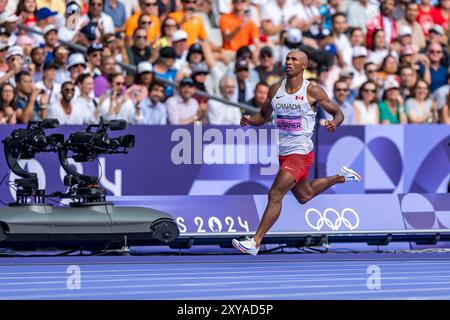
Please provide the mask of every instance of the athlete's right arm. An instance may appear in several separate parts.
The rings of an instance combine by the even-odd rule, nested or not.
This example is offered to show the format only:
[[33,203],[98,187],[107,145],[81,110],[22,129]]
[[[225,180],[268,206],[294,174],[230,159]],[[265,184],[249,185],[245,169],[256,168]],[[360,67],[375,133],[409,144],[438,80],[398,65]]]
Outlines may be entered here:
[[254,126],[260,126],[264,124],[269,120],[271,116],[273,111],[271,102],[273,97],[274,97],[279,88],[281,83],[278,83],[271,86],[269,90],[268,96],[262,107],[260,111],[254,115],[251,116],[247,115],[242,116],[240,124],[243,126],[251,125]]

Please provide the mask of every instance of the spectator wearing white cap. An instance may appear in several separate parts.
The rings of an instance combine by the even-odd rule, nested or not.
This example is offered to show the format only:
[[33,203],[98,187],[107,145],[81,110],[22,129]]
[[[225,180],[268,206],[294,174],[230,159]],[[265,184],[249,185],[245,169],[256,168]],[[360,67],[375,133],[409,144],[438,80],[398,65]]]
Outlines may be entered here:
[[19,46],[13,46],[8,48],[5,58],[8,66],[8,72],[0,72],[0,84],[7,82],[14,86],[16,85],[15,80],[15,75],[22,71],[24,64],[23,49]]
[[17,24],[19,20],[18,16],[14,14],[12,15],[7,13],[3,13],[0,17],[0,25],[2,25],[5,27],[6,31],[9,35],[8,45],[12,46],[14,45],[17,38],[18,30]]
[[401,47],[407,46],[408,45],[412,45],[412,29],[407,25],[403,25],[403,26],[399,28],[398,37],[399,43]]
[[172,39],[172,47],[174,48],[176,55],[174,66],[175,69],[179,70],[184,67],[187,63],[188,48],[187,44],[188,34],[183,30],[178,30],[174,32]]
[[53,51],[56,46],[57,46],[58,42],[58,31],[55,25],[49,25],[45,27],[44,32],[44,36],[45,44],[44,49],[46,53],[46,61],[51,60],[53,57]]
[[404,35],[406,29],[401,29],[407,26],[411,31],[412,44],[417,51],[425,47],[426,43],[424,34],[422,29],[420,25],[417,21],[419,10],[418,4],[414,2],[411,2],[406,5],[405,17],[397,23],[399,30],[400,36],[402,36],[402,30]]
[[84,55],[80,53],[74,53],[69,56],[67,65],[67,69],[69,72],[69,77],[71,81],[75,83],[79,75],[85,73],[86,67],[86,63]]
[[[208,102],[208,110],[207,112],[208,122],[213,125],[239,125],[242,116],[240,108],[230,105],[222,103],[222,102],[211,99]],[[236,85],[235,80],[228,76],[224,76],[220,81],[219,86],[221,98],[227,101],[236,102],[234,99],[235,95],[234,93],[236,89],[235,87]]]
[[351,86],[351,90],[357,90],[363,83],[367,81],[367,77],[364,68],[364,66],[367,61],[367,55],[368,53],[366,48],[362,46],[355,46],[352,51],[352,64],[349,69],[353,72],[353,78]]
[[137,85],[143,86],[148,89],[150,85],[154,78],[153,67],[151,63],[146,61],[142,61],[144,62],[139,63],[137,67],[134,83]]
[[393,76],[388,76],[384,83],[384,87],[383,100],[379,103],[380,119],[380,124],[407,124],[407,119],[405,111],[403,98],[401,96],[399,90],[399,85],[397,81]]

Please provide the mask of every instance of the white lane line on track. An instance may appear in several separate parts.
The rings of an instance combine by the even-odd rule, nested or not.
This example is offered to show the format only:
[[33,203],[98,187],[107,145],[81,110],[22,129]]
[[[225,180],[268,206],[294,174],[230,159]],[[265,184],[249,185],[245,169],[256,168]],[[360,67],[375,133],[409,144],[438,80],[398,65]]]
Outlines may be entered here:
[[[158,290],[158,294],[169,294],[174,296],[168,299],[187,299],[192,300],[225,299],[261,299],[284,298],[289,299],[314,295],[315,299],[319,298],[323,295],[336,295],[336,297],[346,294],[354,295],[357,294],[381,294],[407,292],[409,293],[414,292],[450,291],[450,286],[442,288],[420,288],[416,289],[412,288],[402,289],[374,290],[363,290],[339,291],[330,293],[329,291],[299,293],[269,294],[234,295],[222,296],[203,296],[187,297],[183,296],[178,298],[175,294],[180,294],[224,292],[231,291],[231,292],[253,291],[259,292],[264,291],[271,291],[278,290],[285,291],[285,288],[276,288],[273,286],[265,287],[254,287],[229,288],[207,289],[185,290]],[[133,291],[122,291],[119,293],[110,292],[92,293],[82,293],[35,295],[15,295],[1,298],[6,300],[17,299],[50,299],[73,298],[102,297],[116,297],[120,299],[134,295],[155,294],[155,290],[135,290]],[[293,287],[289,289],[305,289],[304,286]],[[153,299],[159,299],[157,296]]]
[[[286,268],[292,270],[292,268],[300,268],[297,270],[309,271],[309,269],[314,271],[321,270],[327,270],[325,269],[318,269],[316,265],[307,266],[297,265],[295,266],[283,264],[281,265],[252,266],[246,267],[246,270],[259,269]],[[417,266],[423,266],[428,268],[433,267],[446,266],[450,266],[450,262],[448,263],[435,263],[421,264],[423,263],[415,264],[416,263],[395,264],[373,263],[376,264],[382,268],[398,267],[407,268],[417,268]],[[83,273],[99,273],[140,272],[151,271],[151,269],[124,269],[102,270],[85,270],[86,266],[82,270]],[[14,275],[37,274],[60,274],[62,271],[34,271],[12,272],[2,272],[0,267],[0,275]],[[235,268],[231,266],[227,267],[216,267],[198,268],[194,266],[196,270],[227,270]],[[327,267],[327,269],[337,268],[342,271],[343,264],[337,265],[324,265],[320,267]],[[183,274],[188,268],[164,268],[165,271],[184,271]],[[368,265],[367,263],[363,263],[360,265],[347,265],[344,267],[357,268],[362,268]],[[352,270],[347,268],[344,270]],[[70,263],[66,264],[70,266]]]
[[[163,272],[159,273],[149,273],[133,274],[134,277],[151,276],[155,276],[170,277],[167,279],[175,279],[174,276],[182,275],[187,276],[199,276],[202,278],[206,278],[201,276],[206,275],[214,275],[219,278],[222,275],[228,275],[237,274],[244,277],[246,276],[242,274],[242,271],[227,271],[213,272],[215,271],[207,272],[189,272],[185,272],[167,273]],[[248,273],[257,274],[263,274],[267,276],[274,274],[276,275],[285,273],[296,276],[306,276],[303,274],[306,270],[297,270],[293,269],[281,270],[263,269],[265,270],[249,270]],[[412,271],[397,270],[387,271],[382,269],[382,274],[435,274],[437,270],[442,273],[450,273],[450,269],[422,270],[413,269]],[[67,278],[68,275],[61,271],[58,275],[51,276],[7,277],[0,277],[0,280],[12,280],[35,279],[52,279]],[[81,271],[81,276],[85,278],[104,278],[113,276],[116,277],[128,277],[131,275],[125,272],[122,274],[115,274],[113,275],[109,274],[83,275],[83,271]],[[314,277],[325,276],[329,276],[346,275],[346,273],[342,273],[330,272],[330,270],[307,270],[313,272]],[[365,266],[360,269],[339,269],[336,271],[361,271],[365,273],[368,266]],[[188,277],[191,279],[198,279],[198,277]],[[179,277],[176,279],[183,279],[187,277]],[[139,280],[142,278],[138,278],[135,280]]]
[[[82,280],[83,283],[108,283],[129,282],[136,281],[141,282],[146,281],[150,282],[165,281],[165,284],[152,284],[156,286],[177,286],[184,281],[190,281],[186,286],[202,286],[204,283],[193,283],[192,281],[222,280],[227,282],[221,282],[220,285],[225,285],[231,282],[225,279],[234,280],[239,279],[238,283],[244,283],[244,279],[266,279],[269,275],[257,275],[259,276],[247,275],[249,276],[202,277],[203,278],[192,277],[170,278],[161,278],[157,279],[151,278],[135,278],[113,279],[89,280]],[[288,274],[290,275],[278,275],[276,282],[280,283],[284,285],[283,281],[286,282],[294,281],[301,282],[325,282],[358,281],[356,280],[367,281],[367,275],[358,274],[353,277],[348,277],[348,274],[338,274],[340,278],[333,275],[327,278],[320,275],[302,276]],[[4,286],[9,285],[13,286],[24,285],[42,285],[61,284],[65,289],[66,280],[62,281],[21,282],[3,283],[0,285]],[[388,277],[382,274],[382,281],[417,279],[417,275],[411,276],[394,276]],[[431,275],[426,277],[426,279],[445,279],[450,278],[450,275]],[[6,292],[10,289],[0,289],[0,292]],[[180,283],[170,283],[174,280],[180,281]],[[246,281],[249,283],[256,283],[259,281]],[[399,273],[393,273],[393,275],[397,275]]]
[[[316,282],[313,280],[302,280],[290,279],[288,285],[282,285],[279,280],[246,281],[226,282],[214,282],[201,285],[187,283],[173,284],[152,284],[130,285],[98,286],[90,287],[83,286],[83,290],[101,290],[124,289],[149,288],[187,287],[228,287],[232,285],[236,285],[245,284],[249,285],[268,284],[280,284],[273,287],[281,290],[302,288],[300,289],[315,288],[327,288],[350,287],[365,287],[367,278],[352,278],[350,279],[343,279],[337,282],[348,281],[359,281],[359,284],[329,284],[331,283],[322,284],[301,284],[307,282]],[[450,281],[412,282],[403,282],[393,283],[387,282],[383,277],[383,288],[386,286],[406,286],[410,285],[414,286],[421,285],[450,285]],[[54,291],[55,292],[68,290],[63,286],[60,288],[38,288],[16,289],[11,289],[1,290],[2,293],[23,292]],[[417,279],[414,277],[406,277],[402,280]],[[293,285],[291,283],[299,283],[303,286]],[[392,278],[396,280],[400,278]]]

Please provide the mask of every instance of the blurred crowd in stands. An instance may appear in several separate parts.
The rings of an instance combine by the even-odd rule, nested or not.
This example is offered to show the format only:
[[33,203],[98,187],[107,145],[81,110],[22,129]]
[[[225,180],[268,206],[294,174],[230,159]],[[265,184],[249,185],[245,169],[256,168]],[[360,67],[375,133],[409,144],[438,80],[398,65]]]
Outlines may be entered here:
[[[450,124],[450,103],[449,34],[450,0],[308,0],[69,0],[0,0],[0,124],[13,124],[55,117],[62,124],[84,124],[113,119],[125,119],[132,124],[190,124],[198,122],[213,124],[239,124],[242,115],[251,112],[235,103],[260,108],[266,99],[270,86],[282,80],[285,57],[291,49],[300,49],[309,56],[309,64],[303,78],[323,88],[345,113],[345,124],[367,125],[372,124],[441,123]],[[80,9],[80,18],[66,15],[67,6]],[[327,119],[331,116],[319,109],[320,119]],[[87,49],[80,52],[79,45]]]

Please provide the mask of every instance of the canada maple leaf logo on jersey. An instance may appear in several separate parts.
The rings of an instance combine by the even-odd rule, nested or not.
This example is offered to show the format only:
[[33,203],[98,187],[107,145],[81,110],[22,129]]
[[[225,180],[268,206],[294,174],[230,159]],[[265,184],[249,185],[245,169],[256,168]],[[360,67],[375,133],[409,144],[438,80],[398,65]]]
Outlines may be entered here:
[[296,95],[295,100],[299,100],[303,101],[304,100],[304,96],[297,96]]

